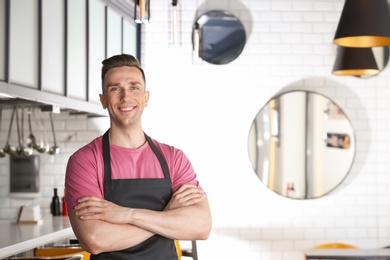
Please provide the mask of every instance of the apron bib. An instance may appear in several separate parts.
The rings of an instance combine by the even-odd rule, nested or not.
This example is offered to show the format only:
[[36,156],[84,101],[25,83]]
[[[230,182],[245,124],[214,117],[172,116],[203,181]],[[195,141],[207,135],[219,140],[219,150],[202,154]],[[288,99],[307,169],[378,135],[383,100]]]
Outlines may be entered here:
[[[123,179],[113,180],[111,177],[110,152],[108,130],[103,136],[104,181],[104,199],[125,207],[150,209],[156,211],[162,211],[169,201],[172,195],[172,185],[169,170],[166,162],[158,149],[150,138],[145,134],[146,139],[157,157],[163,170],[165,178],[137,179]],[[124,250],[98,254],[99,255],[91,255],[91,260],[99,259],[132,260],[178,260],[174,240],[163,237],[159,235],[155,235],[137,245]]]

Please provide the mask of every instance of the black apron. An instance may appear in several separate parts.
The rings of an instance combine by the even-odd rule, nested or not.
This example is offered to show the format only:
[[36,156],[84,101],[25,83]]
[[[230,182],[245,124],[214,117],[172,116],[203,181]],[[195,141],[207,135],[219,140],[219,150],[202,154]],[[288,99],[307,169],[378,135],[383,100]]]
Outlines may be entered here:
[[[113,180],[111,176],[110,151],[108,131],[103,135],[104,182],[104,199],[125,207],[149,209],[156,211],[162,211],[169,201],[172,195],[172,185],[169,170],[166,162],[158,149],[150,138],[145,134],[146,139],[157,157],[163,170],[165,178],[145,179],[123,179]],[[156,234],[138,245],[128,248],[124,250],[98,254],[99,255],[91,255],[91,260],[100,259],[110,259],[151,260],[178,260],[174,240],[166,238]]]

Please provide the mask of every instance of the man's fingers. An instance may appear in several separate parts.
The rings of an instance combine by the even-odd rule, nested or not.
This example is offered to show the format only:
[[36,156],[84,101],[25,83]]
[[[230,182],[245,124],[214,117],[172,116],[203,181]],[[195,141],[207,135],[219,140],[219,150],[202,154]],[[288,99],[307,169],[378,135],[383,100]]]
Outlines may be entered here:
[[184,190],[175,192],[174,196],[178,198],[184,198],[188,196],[199,196],[204,195],[203,189],[202,191],[201,189],[194,187],[196,188],[192,187]]
[[103,200],[94,196],[86,196],[81,198],[78,200],[78,203],[86,201],[101,201]]
[[179,193],[189,189],[197,189],[197,186],[192,184],[184,184],[180,186],[180,188],[175,192],[179,192]]
[[[203,191],[202,191],[196,190],[198,191],[185,192],[178,194],[176,194],[174,199],[179,202],[179,204],[186,206],[189,205],[193,204],[203,199],[205,196]],[[195,200],[196,202],[194,202]]]

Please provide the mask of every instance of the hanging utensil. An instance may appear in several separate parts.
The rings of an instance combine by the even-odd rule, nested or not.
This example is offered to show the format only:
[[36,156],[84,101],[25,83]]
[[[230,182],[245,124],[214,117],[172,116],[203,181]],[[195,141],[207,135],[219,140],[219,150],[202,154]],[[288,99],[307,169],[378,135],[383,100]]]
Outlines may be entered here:
[[[50,147],[47,141],[47,137],[46,132],[42,115],[41,111],[39,109],[39,117],[40,127],[41,137],[40,142],[36,142],[34,149],[38,151],[40,153],[45,153],[49,151]],[[43,136],[45,138],[42,138],[42,134]]]
[[27,146],[31,148],[34,148],[36,145],[36,138],[33,133],[32,131],[31,120],[32,109],[30,107],[28,110],[28,119],[29,131],[29,135],[27,139]]
[[21,150],[21,156],[27,157],[32,155],[33,151],[33,149],[27,146],[26,148],[24,145],[24,126],[25,108],[23,107],[22,106],[21,124],[20,138]]
[[11,117],[10,122],[8,133],[7,140],[5,145],[3,149],[4,152],[8,154],[14,154],[16,150],[16,148],[9,145],[9,142],[12,128],[14,116],[16,110],[16,106],[14,106]]
[[[2,158],[6,156],[6,154],[3,148],[0,148],[0,158]],[[0,131],[1,133],[2,118],[2,107],[0,107]]]
[[52,116],[52,112],[49,113],[50,117],[51,126],[53,137],[54,145],[50,148],[48,153],[52,155],[58,154],[60,150],[58,146],[57,145],[55,135],[54,125]]
[[16,150],[14,154],[14,155],[19,156],[21,156],[23,152],[22,144],[21,141],[21,137],[19,121],[19,114],[18,112],[19,108],[17,108],[16,111],[16,123],[17,129],[18,143],[18,147],[17,145]]

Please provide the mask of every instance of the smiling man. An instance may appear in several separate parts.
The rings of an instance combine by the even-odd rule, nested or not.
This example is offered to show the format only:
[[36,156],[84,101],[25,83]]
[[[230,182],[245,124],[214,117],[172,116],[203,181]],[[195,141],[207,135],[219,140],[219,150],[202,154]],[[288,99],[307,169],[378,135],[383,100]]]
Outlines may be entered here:
[[148,106],[149,99],[144,72],[136,58],[126,54],[120,54],[109,58],[103,61],[102,72],[102,92],[100,99],[103,108],[108,110],[110,121],[110,127],[103,136],[99,136],[73,154],[69,159],[66,172],[66,202],[70,212],[69,217],[75,234],[83,249],[91,253],[91,259],[130,259],[177,260],[174,240],[203,240],[208,238],[211,228],[211,216],[207,197],[197,181],[192,165],[182,150],[154,140],[143,132],[141,119],[144,108]]

